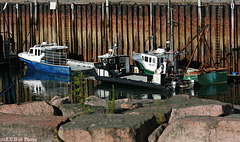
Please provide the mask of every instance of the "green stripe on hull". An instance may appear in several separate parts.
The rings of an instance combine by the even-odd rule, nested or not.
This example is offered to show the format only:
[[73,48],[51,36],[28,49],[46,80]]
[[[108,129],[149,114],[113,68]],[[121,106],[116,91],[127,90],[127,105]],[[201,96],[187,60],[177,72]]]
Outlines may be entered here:
[[144,67],[141,63],[138,62],[138,65],[141,71],[142,69],[144,73],[149,74],[154,74],[154,72],[146,69]]
[[196,75],[190,75],[184,76],[184,79],[188,80],[191,79],[195,79],[193,80],[199,81],[200,85],[206,85],[213,84],[226,83],[227,81],[227,71],[220,71],[218,72],[204,73]]

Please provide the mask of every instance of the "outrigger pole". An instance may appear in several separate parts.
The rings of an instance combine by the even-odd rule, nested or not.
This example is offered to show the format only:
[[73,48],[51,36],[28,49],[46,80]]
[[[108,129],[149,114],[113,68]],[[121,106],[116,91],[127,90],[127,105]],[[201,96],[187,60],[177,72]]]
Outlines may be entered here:
[[186,47],[183,47],[173,59],[173,60],[186,48],[194,39],[206,29],[209,25],[207,25],[195,35],[185,46]]

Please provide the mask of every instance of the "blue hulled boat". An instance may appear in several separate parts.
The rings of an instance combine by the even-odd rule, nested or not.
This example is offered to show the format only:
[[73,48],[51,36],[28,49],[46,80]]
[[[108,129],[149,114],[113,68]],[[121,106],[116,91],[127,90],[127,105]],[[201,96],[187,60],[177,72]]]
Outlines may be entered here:
[[70,74],[71,70],[70,66],[67,63],[67,51],[66,51],[68,47],[66,46],[60,46],[55,43],[48,44],[45,42],[43,42],[43,43],[30,48],[29,51],[30,52],[23,52],[18,54],[19,58],[25,62],[27,67],[32,70],[54,73],[63,74]]

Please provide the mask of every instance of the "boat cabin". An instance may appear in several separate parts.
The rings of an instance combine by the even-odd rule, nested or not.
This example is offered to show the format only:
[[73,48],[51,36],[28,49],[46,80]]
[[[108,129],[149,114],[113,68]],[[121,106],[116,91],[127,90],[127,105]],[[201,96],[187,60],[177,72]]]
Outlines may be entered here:
[[31,59],[34,60],[38,62],[49,64],[58,65],[66,65],[67,59],[67,50],[66,52],[67,47],[65,46],[57,46],[56,42],[51,44],[43,43],[39,45],[35,45],[35,46],[30,48],[28,54],[30,56],[35,57]]
[[114,76],[122,75],[130,72],[130,67],[129,56],[127,55],[113,55],[113,56],[107,53],[107,54],[100,56],[99,55],[100,63],[96,64],[95,67],[99,69],[107,70],[109,74],[109,75],[113,77]]

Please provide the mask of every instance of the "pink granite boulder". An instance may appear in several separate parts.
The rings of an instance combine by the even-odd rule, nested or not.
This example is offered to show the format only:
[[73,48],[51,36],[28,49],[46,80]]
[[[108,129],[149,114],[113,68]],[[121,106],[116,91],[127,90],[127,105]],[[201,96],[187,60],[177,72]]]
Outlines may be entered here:
[[172,141],[185,142],[208,142],[206,141],[218,142],[222,141],[227,142],[239,142],[240,138],[240,120],[239,118],[217,117],[187,117],[189,118],[178,119],[170,124],[164,131],[160,137],[159,136],[158,142],[168,142]]
[[170,123],[171,123],[180,118],[183,118],[187,116],[215,116],[228,115],[232,113],[233,113],[233,107],[229,104],[212,104],[214,105],[209,104],[209,105],[191,106],[190,107],[174,108],[172,109],[171,116],[169,122]]
[[16,104],[4,105],[0,107],[0,112],[5,113],[19,114],[28,115],[34,115],[39,116],[52,115],[54,114],[54,110],[52,106],[48,105],[46,102],[42,101],[40,102],[30,102],[19,105]]

